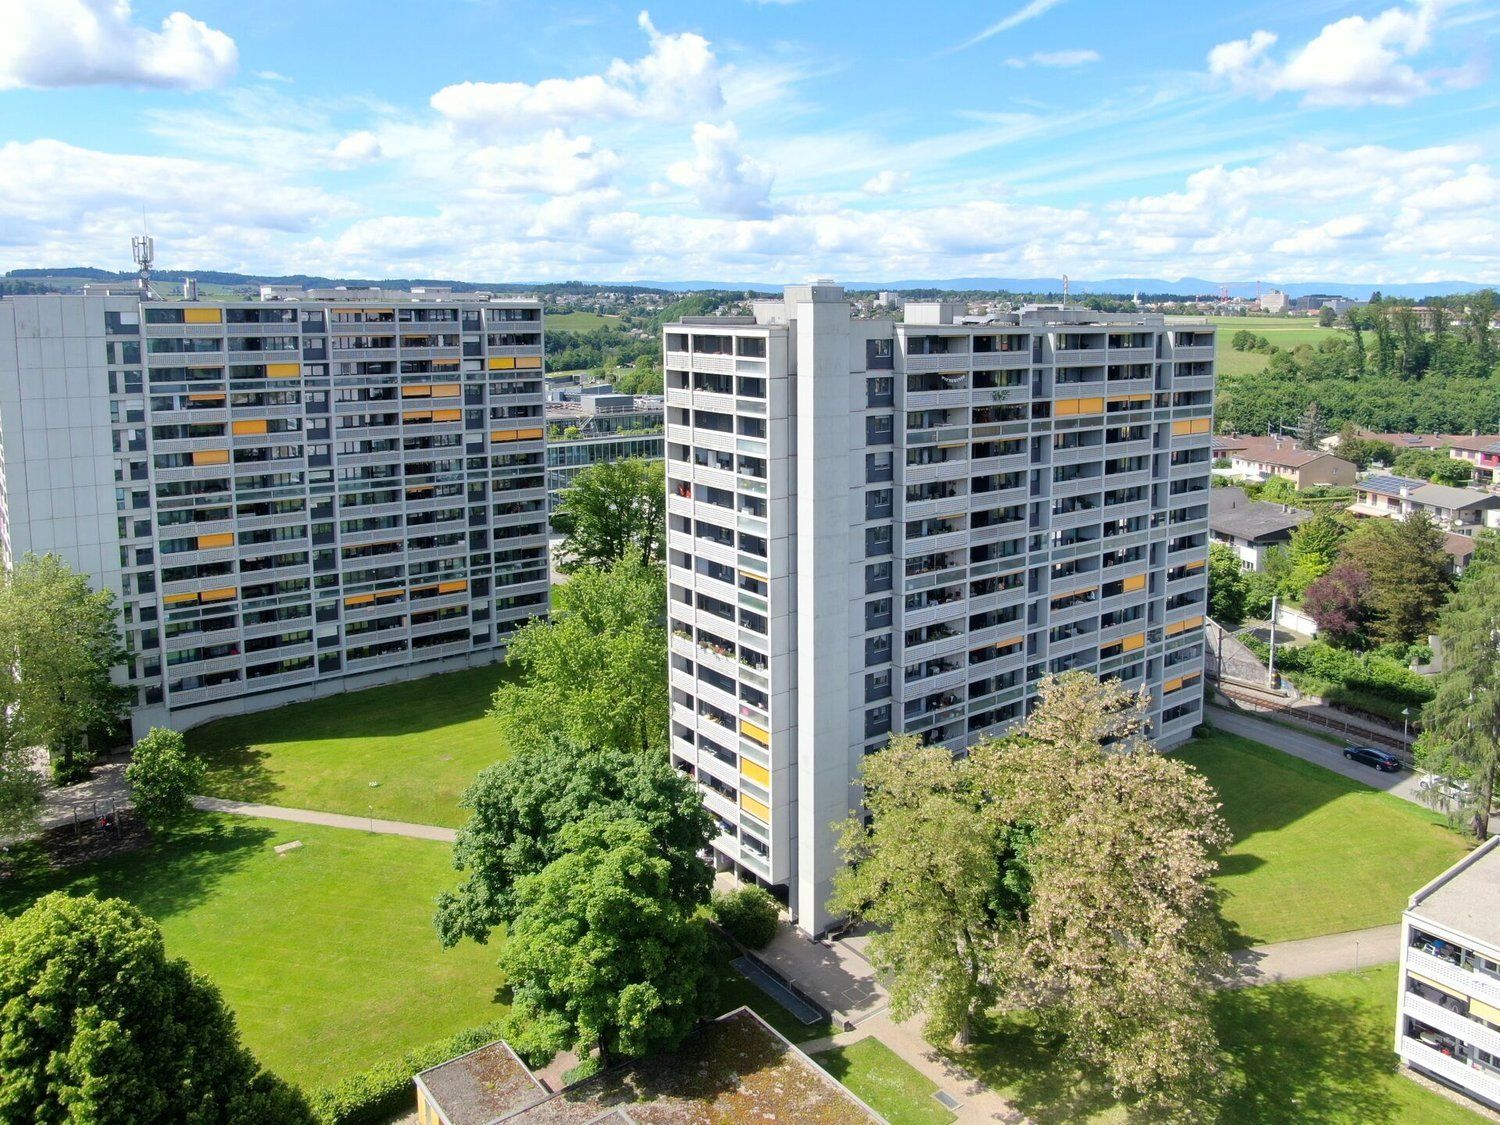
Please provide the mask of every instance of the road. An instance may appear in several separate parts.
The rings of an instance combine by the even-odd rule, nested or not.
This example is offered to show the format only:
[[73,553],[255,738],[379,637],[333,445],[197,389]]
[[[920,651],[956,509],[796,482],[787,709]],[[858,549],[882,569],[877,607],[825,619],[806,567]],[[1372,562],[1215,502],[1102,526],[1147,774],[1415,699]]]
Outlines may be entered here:
[[1417,775],[1405,769],[1396,773],[1384,773],[1343,757],[1341,747],[1311,733],[1306,733],[1230,710],[1215,706],[1208,709],[1206,717],[1215,728],[1257,741],[1428,809],[1417,788]]

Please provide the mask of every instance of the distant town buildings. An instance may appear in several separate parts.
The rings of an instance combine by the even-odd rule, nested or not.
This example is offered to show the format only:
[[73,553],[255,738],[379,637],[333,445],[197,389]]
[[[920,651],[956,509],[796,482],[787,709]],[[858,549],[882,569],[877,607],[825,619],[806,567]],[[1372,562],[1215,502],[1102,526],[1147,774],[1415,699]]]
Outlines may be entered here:
[[548,426],[547,467],[548,509],[554,512],[563,492],[582,469],[598,464],[633,458],[661,460],[664,454],[664,409],[662,397],[615,394],[610,384],[549,388],[546,416]]
[[1288,297],[1283,291],[1272,289],[1259,296],[1256,306],[1263,312],[1273,314],[1283,314],[1287,312],[1290,306]]

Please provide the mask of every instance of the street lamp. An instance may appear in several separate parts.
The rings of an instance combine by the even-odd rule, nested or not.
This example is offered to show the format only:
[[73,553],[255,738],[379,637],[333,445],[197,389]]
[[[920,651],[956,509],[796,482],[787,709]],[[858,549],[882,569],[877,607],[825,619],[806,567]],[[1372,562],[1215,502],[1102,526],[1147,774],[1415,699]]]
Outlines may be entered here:
[[1411,711],[1409,707],[1404,707],[1401,713],[1403,718],[1403,745],[1409,742],[1408,736],[1409,722]]

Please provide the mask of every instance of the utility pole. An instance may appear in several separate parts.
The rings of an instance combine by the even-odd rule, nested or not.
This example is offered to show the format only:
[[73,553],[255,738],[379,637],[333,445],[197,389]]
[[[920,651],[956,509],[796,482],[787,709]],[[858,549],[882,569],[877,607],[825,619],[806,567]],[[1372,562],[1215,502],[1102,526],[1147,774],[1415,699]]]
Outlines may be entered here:
[[1268,686],[1274,689],[1276,684],[1275,662],[1276,642],[1276,623],[1278,611],[1279,596],[1273,594],[1270,619],[1270,634],[1268,668]]

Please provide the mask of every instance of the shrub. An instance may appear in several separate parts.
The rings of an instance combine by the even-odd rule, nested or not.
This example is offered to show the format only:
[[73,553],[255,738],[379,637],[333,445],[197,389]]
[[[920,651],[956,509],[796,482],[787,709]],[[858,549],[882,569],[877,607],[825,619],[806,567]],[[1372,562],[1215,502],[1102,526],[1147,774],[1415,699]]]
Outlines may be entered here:
[[192,810],[192,796],[201,788],[205,770],[201,761],[187,754],[182,734],[169,729],[153,727],[135,746],[131,762],[125,770],[125,777],[131,787],[133,804],[139,816],[153,829],[162,828],[183,817]]
[[[1301,647],[1277,648],[1277,668],[1302,690],[1324,696],[1331,702],[1344,703],[1390,717],[1399,714],[1403,707],[1417,708],[1432,698],[1433,688],[1425,678],[1413,672],[1401,661],[1379,653],[1359,654],[1335,648],[1320,641]],[[1245,641],[1264,660],[1267,654],[1267,646],[1253,637]]]
[[780,907],[776,900],[760,886],[744,886],[733,891],[714,895],[710,907],[714,919],[732,938],[751,949],[761,949],[775,937]]
[[500,1023],[494,1022],[461,1032],[449,1038],[409,1050],[398,1059],[387,1060],[317,1091],[309,1098],[316,1119],[323,1125],[382,1125],[391,1118],[412,1110],[415,1095],[411,1079],[418,1072],[480,1047],[502,1037]]

